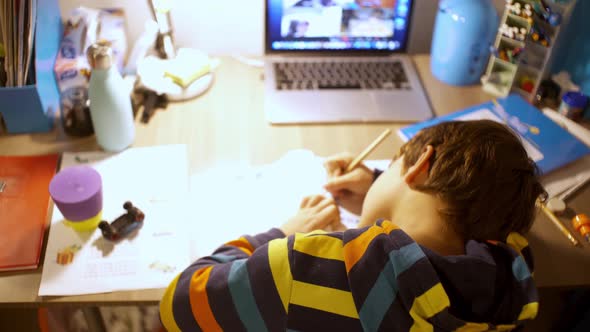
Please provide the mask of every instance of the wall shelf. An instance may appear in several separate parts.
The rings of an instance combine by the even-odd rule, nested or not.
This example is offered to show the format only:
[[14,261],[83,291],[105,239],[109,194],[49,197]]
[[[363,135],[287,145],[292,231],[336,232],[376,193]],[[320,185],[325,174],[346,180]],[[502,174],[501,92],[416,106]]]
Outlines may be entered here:
[[[490,58],[486,72],[482,79],[484,90],[498,97],[505,97],[511,92],[517,92],[531,103],[541,82],[548,76],[548,68],[550,64],[554,46],[558,40],[561,26],[552,26],[536,13],[529,18],[520,16],[513,12],[513,6],[519,5],[521,9],[538,2],[534,0],[508,0],[500,22],[500,27],[493,46],[495,51]],[[571,0],[566,4],[556,3],[551,0],[546,1],[553,11],[562,14],[562,21],[566,23],[577,0]],[[547,46],[542,45],[543,40],[547,40]],[[525,35],[522,39],[523,31]]]
[[515,47],[525,47],[525,42],[523,41],[519,41],[515,39],[510,38],[505,36],[501,36],[501,40],[506,43],[511,44]]

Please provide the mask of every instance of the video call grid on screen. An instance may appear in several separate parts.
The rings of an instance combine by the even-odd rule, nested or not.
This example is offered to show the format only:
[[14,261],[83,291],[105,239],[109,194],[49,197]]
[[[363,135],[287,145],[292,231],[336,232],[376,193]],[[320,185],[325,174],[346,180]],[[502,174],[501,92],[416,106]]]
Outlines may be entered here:
[[271,50],[359,50],[378,50],[391,51],[404,50],[407,37],[412,0],[267,0],[268,45]]

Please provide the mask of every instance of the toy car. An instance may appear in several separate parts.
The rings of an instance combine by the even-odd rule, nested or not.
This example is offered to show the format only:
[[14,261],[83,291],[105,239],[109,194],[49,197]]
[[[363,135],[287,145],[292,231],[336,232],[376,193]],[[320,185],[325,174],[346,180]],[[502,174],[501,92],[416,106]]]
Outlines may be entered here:
[[124,203],[123,207],[127,212],[116,219],[110,224],[106,221],[101,221],[98,226],[100,229],[104,238],[111,241],[117,241],[128,236],[135,231],[142,227],[145,217],[144,213],[132,204],[132,203],[128,201]]

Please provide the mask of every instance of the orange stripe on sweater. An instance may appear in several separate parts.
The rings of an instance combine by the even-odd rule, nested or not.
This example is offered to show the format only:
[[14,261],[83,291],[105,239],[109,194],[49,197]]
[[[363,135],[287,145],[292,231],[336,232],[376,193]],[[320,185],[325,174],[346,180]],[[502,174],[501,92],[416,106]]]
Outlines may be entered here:
[[351,270],[358,261],[362,258],[371,242],[380,234],[389,234],[391,231],[400,228],[388,221],[383,221],[381,225],[382,226],[374,225],[353,240],[347,243],[344,247],[344,259],[347,273]]
[[198,270],[192,276],[190,284],[190,292],[189,292],[191,308],[194,317],[203,331],[222,331],[212,312],[209,304],[206,286],[213,266],[209,266]]
[[246,253],[249,256],[251,256],[254,250],[253,246],[251,245],[245,237],[241,237],[238,239],[229,242],[225,245],[234,246]]

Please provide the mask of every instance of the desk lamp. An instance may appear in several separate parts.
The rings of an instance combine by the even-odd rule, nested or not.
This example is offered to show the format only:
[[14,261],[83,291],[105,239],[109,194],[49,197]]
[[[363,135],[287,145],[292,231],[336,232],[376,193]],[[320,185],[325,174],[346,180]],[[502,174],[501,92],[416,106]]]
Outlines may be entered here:
[[137,71],[141,84],[146,88],[155,92],[159,95],[165,94],[170,101],[180,101],[194,98],[205,92],[213,82],[212,66],[209,57],[204,53],[194,49],[186,48],[176,49],[174,45],[172,22],[170,13],[172,6],[172,2],[168,0],[148,0],[149,7],[158,26],[158,33],[156,41],[156,50],[159,57],[149,56],[138,62]]

